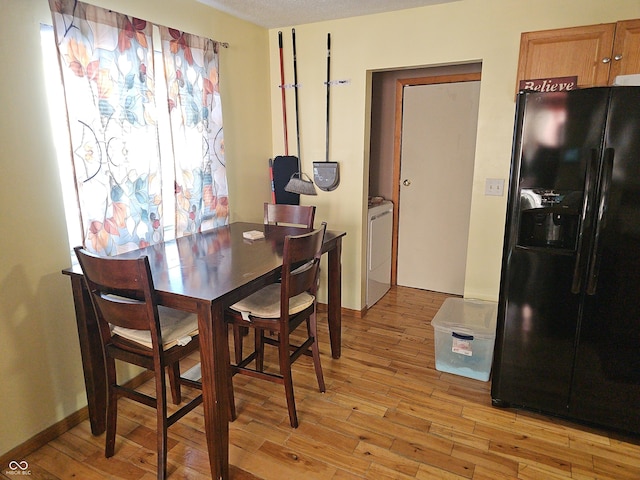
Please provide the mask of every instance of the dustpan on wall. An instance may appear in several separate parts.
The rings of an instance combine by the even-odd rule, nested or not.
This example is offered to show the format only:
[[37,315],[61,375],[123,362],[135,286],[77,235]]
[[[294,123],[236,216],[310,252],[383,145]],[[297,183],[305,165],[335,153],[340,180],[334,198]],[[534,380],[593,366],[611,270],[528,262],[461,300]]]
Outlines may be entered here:
[[329,151],[330,111],[330,62],[331,36],[329,32],[327,36],[327,67],[326,90],[326,157],[324,162],[313,162],[314,179],[317,186],[324,191],[331,191],[338,187],[340,181],[339,170],[339,163],[334,161],[329,161]]

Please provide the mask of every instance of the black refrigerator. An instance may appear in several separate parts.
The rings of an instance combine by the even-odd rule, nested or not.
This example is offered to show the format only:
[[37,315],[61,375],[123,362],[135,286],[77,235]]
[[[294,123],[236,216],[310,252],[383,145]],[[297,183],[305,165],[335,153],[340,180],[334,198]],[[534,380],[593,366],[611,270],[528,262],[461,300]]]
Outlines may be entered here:
[[594,88],[552,93],[524,92],[518,93],[503,254],[491,391],[494,405],[524,408],[626,433],[640,434],[640,86]]

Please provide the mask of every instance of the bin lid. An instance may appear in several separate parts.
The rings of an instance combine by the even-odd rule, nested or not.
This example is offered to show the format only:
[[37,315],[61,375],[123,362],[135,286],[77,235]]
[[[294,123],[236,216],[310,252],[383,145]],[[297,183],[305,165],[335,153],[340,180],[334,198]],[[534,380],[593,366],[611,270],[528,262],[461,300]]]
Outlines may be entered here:
[[435,328],[457,330],[461,329],[479,336],[494,336],[496,331],[497,315],[497,303],[475,299],[447,298],[430,323]]

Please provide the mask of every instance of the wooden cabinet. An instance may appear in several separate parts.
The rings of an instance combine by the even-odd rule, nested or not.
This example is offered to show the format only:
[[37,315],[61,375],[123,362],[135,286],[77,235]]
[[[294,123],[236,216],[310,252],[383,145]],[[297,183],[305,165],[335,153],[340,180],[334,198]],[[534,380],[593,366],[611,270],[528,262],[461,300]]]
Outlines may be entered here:
[[640,19],[621,21],[614,23],[523,33],[521,39],[517,81],[528,79],[535,79],[574,76],[578,77],[578,87],[604,86],[612,84],[618,75],[635,74],[640,73]]
[[610,71],[608,84],[612,84],[616,76],[620,75],[635,74],[640,73],[640,19],[636,20],[629,20],[617,22],[610,65]]

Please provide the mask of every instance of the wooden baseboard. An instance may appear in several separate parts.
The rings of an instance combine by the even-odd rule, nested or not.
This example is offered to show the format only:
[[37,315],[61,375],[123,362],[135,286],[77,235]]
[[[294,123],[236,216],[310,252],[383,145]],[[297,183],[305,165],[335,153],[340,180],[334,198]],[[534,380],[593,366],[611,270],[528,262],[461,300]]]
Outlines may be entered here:
[[[344,315],[352,316],[358,318],[363,318],[367,311],[367,309],[365,308],[361,310],[355,310],[349,309],[342,307],[340,312]],[[326,313],[328,310],[328,305],[323,303],[317,303],[318,311]]]
[[[86,406],[77,411],[37,434],[20,445],[0,456],[0,469],[7,465],[12,461],[22,461],[26,456],[45,445],[72,428],[89,418],[88,409]],[[153,377],[153,372],[145,371],[128,381],[126,385],[131,388],[136,388],[144,383]]]
[[88,408],[84,407],[37,434],[33,437],[8,452],[0,457],[0,468],[4,467],[12,461],[22,461],[26,456],[45,445],[59,436],[88,418]]

